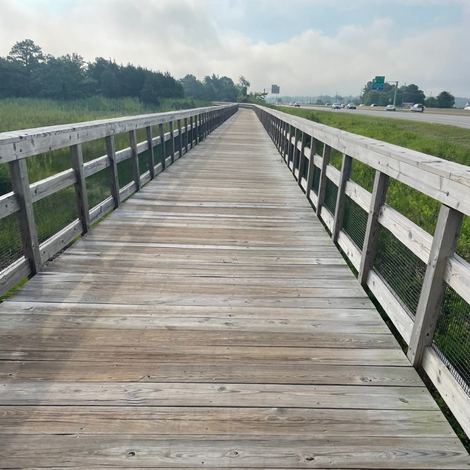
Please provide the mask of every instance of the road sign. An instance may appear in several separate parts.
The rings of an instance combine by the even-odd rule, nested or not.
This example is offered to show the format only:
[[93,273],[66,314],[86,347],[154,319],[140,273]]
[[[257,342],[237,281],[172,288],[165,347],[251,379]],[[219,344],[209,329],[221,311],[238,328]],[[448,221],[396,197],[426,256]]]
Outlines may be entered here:
[[271,88],[271,94],[279,94],[280,92],[280,87],[276,85],[272,85]]
[[373,78],[372,85],[372,90],[384,90],[385,78],[384,76],[376,76],[374,80]]

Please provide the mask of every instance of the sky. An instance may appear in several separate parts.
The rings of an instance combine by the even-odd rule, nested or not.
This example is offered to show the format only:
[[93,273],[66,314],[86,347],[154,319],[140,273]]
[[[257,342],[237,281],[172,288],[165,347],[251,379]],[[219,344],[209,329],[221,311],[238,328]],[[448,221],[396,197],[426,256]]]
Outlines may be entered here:
[[468,56],[470,41],[470,0],[120,0],[0,0],[0,56],[6,56],[15,42],[30,38],[47,53],[58,56],[74,52],[91,61],[97,57],[112,58],[118,63],[140,65],[153,70],[168,71],[178,79],[190,73],[201,79],[207,74],[226,75],[237,81],[241,74],[251,82],[251,91],[262,91],[274,84],[280,85],[282,95],[358,95],[365,84],[377,75],[384,75],[387,81],[399,81],[399,85],[415,83],[430,97],[445,90],[462,97],[470,96],[470,63]]

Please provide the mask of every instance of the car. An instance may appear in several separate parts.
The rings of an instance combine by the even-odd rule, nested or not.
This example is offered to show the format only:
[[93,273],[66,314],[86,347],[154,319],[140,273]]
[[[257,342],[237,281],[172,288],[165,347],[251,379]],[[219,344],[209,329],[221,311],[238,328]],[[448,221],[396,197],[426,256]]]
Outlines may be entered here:
[[378,106],[376,105],[378,104],[373,103],[369,106],[374,107]]
[[330,103],[326,102],[328,103],[325,103],[325,106],[330,106]]
[[467,106],[463,109],[466,110],[470,110],[470,106]]
[[391,105],[387,105],[385,109],[387,111],[396,111],[396,107],[395,106],[390,104]]
[[300,103],[296,102],[294,106],[295,107],[300,107]]
[[356,109],[356,105],[354,103],[350,103],[347,105],[347,109]]
[[421,104],[417,103],[413,105],[410,110],[414,112],[424,112],[425,106]]
[[359,104],[359,107],[363,107],[366,105],[362,104]]
[[336,103],[332,105],[332,109],[341,109],[341,105],[337,103]]

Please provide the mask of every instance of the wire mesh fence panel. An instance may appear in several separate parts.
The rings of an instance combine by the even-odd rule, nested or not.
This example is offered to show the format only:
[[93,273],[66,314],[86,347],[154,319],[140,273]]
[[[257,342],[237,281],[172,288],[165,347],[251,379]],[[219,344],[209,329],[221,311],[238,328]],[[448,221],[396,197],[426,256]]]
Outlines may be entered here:
[[303,162],[302,171],[303,169],[302,173],[301,177],[302,177],[305,179],[307,179],[308,171],[308,165],[309,161],[304,155],[302,158]]
[[162,145],[160,144],[158,145],[153,147],[155,165],[157,165],[162,162]]
[[315,194],[318,194],[319,186],[320,182],[321,170],[319,167],[315,166],[314,169],[313,177],[312,188]]
[[0,219],[0,271],[4,269],[23,255],[23,249],[17,213],[14,213],[4,218]]
[[71,168],[70,148],[64,148],[32,156],[26,159],[29,183],[31,184]]
[[146,172],[148,171],[148,158],[149,152],[150,151],[146,150],[145,151],[138,154],[139,166],[139,171],[140,175],[142,175]]
[[456,253],[468,262],[470,262],[470,217],[464,216],[461,230],[459,238],[456,249]]
[[470,396],[470,305],[449,286],[447,286],[442,307],[441,308],[435,333],[433,347],[464,389]]
[[349,197],[346,197],[343,224],[343,229],[359,249],[362,250],[364,242],[368,218],[368,213],[363,209]]
[[107,198],[111,196],[110,179],[109,168],[107,168],[102,170],[97,173],[86,178],[86,182],[88,202],[89,210],[96,206],[102,202]]
[[4,164],[0,164],[0,196],[1,196],[8,193],[12,191],[12,188],[9,168],[9,164],[7,163],[2,163]]
[[380,231],[374,266],[376,270],[392,289],[412,318],[415,315],[421,291],[426,269],[426,264],[405,246],[388,230],[382,227]]
[[38,236],[39,243],[42,243],[57,233],[75,220],[77,219],[77,210],[75,198],[75,191],[73,187],[69,187],[61,190],[33,204],[33,208]]
[[88,162],[103,156],[106,155],[106,145],[104,137],[103,139],[98,139],[91,141],[82,143],[82,147],[83,161]]
[[132,163],[132,158],[127,159],[122,161],[117,164],[119,184],[120,188],[122,188],[130,183],[134,181],[134,177]]
[[324,203],[332,215],[334,215],[336,210],[336,204],[337,200],[338,188],[331,180],[327,179],[326,190],[325,195],[325,199]]

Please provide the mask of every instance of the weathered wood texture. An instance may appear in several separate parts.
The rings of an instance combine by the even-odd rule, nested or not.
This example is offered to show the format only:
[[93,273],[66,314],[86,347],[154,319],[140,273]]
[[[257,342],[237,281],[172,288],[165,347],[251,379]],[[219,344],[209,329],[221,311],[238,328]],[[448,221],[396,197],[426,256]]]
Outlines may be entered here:
[[[469,469],[468,455],[321,225],[253,112],[243,110],[205,139],[193,151],[168,168],[0,306],[0,468],[102,468],[343,468],[426,468]],[[202,130],[214,124],[205,121]]]

